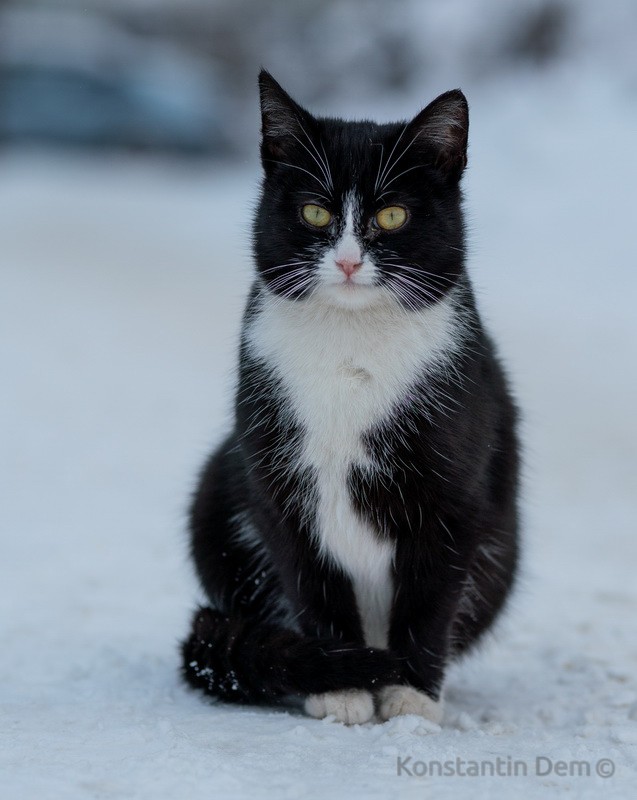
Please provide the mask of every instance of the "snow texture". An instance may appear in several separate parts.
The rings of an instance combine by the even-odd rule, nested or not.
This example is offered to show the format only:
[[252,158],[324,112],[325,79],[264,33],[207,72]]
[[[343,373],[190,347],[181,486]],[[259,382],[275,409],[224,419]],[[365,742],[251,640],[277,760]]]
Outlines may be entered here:
[[[255,163],[238,171],[116,160],[109,163],[6,154],[0,158],[0,349],[3,379],[0,526],[2,532],[0,704],[0,777],[3,800],[22,798],[316,798],[529,797],[627,798],[637,772],[637,588],[635,582],[636,329],[635,210],[637,105],[633,94],[590,76],[564,74],[545,82],[519,78],[473,96],[470,165],[466,183],[473,274],[481,307],[499,343],[523,407],[526,460],[524,569],[517,593],[497,632],[478,654],[449,672],[446,711],[441,727],[413,716],[349,727],[292,710],[243,708],[208,703],[179,682],[177,647],[198,594],[187,558],[184,512],[197,468],[228,422],[237,334],[250,269],[248,232],[258,170]],[[529,775],[482,777],[398,775],[400,760],[470,761],[523,760]],[[590,762],[591,776],[535,774],[537,756],[554,760]],[[599,759],[613,759],[616,774],[606,780],[594,773]]]

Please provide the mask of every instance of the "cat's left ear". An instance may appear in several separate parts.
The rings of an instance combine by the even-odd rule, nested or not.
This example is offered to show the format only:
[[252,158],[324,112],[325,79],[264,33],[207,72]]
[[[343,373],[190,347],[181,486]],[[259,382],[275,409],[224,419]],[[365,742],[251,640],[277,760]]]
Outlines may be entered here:
[[267,71],[262,70],[259,75],[259,83],[262,124],[262,139],[261,148],[264,165],[270,159],[280,159],[289,155],[290,151],[298,147],[298,141],[307,135],[307,129],[311,124],[312,119],[309,113],[296,103]]
[[469,120],[467,100],[461,90],[457,89],[441,94],[416,116],[409,125],[410,140],[415,139],[432,155],[434,166],[451,179],[459,179],[467,163],[467,151]]

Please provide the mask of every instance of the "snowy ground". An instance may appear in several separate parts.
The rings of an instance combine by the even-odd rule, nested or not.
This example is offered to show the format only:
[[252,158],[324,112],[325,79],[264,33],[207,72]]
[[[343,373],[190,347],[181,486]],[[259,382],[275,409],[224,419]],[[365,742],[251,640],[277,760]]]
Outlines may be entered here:
[[[474,98],[470,171],[466,183],[473,255],[471,266],[482,306],[510,367],[524,413],[526,558],[520,589],[494,641],[448,676],[448,711],[441,729],[411,717],[351,728],[285,711],[208,705],[178,682],[176,649],[198,592],[185,555],[184,510],[197,467],[226,424],[239,315],[249,275],[247,232],[257,168],[196,170],[167,164],[60,162],[27,154],[0,157],[0,347],[3,385],[1,418],[2,654],[0,665],[0,778],[2,798],[185,798],[456,797],[628,797],[637,773],[637,610],[635,521],[636,387],[634,370],[636,265],[635,202],[637,105],[606,85],[570,92],[562,89],[511,86]],[[420,777],[397,774],[397,758],[475,761],[516,758],[526,764],[527,777]],[[590,763],[591,777],[536,774],[536,757]],[[612,759],[616,775],[605,779],[594,774],[599,759]]]

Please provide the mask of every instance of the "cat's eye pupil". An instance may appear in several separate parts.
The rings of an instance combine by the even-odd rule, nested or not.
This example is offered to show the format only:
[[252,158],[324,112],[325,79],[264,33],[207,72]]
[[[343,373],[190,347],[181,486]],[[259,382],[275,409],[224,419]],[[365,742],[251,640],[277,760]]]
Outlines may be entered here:
[[406,209],[400,206],[391,206],[380,210],[375,217],[376,224],[383,230],[394,230],[403,226],[407,220],[407,213]]
[[328,210],[318,205],[312,203],[303,205],[301,212],[303,219],[309,224],[315,227],[325,227],[332,221],[332,215]]

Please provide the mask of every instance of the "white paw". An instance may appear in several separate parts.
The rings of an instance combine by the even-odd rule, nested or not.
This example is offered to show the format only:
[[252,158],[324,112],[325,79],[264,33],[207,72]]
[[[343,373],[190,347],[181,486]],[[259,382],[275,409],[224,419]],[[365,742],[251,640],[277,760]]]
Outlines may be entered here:
[[410,686],[398,685],[389,685],[380,690],[377,697],[379,710],[379,715],[382,720],[387,720],[396,716],[414,714],[421,716],[435,723],[440,723],[443,715],[443,700],[435,701],[423,692]]
[[374,704],[372,695],[368,691],[358,690],[346,690],[342,691],[311,695],[306,698],[304,707],[308,715],[317,718],[322,718],[332,715],[339,721],[348,724],[359,724],[369,721],[374,715]]

